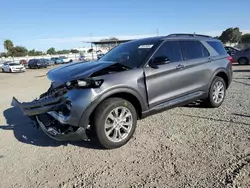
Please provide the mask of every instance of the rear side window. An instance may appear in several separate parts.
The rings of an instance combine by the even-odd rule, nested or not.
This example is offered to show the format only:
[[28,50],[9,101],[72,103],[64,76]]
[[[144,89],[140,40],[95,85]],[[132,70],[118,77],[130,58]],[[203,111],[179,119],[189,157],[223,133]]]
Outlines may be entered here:
[[207,41],[208,44],[220,55],[226,55],[227,53],[227,52],[223,46],[221,42],[213,41]]
[[174,62],[181,61],[182,59],[181,51],[180,46],[178,41],[166,41],[157,51],[154,55],[153,59],[154,58],[165,57],[169,59],[170,62]]
[[200,41],[180,41],[180,42],[182,49],[183,52],[186,60],[191,59],[195,59],[200,58],[207,57],[209,56],[209,52],[208,51],[203,45]]

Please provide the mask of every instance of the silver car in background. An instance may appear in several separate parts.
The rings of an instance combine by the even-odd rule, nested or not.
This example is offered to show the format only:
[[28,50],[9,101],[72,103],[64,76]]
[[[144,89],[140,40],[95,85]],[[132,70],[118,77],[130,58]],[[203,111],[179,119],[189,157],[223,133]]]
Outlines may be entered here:
[[250,48],[244,49],[245,50],[240,50],[240,49],[228,46],[225,47],[225,48],[228,53],[232,58],[233,63],[234,62],[237,62],[241,65],[248,65],[250,62]]

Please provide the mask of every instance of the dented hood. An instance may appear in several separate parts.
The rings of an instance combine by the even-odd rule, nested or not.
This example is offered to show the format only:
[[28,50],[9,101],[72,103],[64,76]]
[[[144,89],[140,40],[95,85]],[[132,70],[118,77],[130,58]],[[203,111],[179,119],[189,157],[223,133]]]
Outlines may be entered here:
[[82,78],[86,78],[90,76],[94,73],[96,72],[112,65],[116,63],[115,62],[103,61],[96,61],[92,62],[83,62],[71,63],[64,65],[58,67],[51,70],[47,73],[48,78],[52,81],[61,83],[77,79]]

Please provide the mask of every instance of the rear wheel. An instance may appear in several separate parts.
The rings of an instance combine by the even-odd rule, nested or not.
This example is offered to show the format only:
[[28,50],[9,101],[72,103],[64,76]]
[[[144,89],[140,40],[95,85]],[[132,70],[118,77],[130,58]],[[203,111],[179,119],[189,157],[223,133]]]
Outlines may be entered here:
[[124,145],[130,140],[133,135],[136,128],[137,120],[137,113],[133,105],[128,101],[124,99],[120,98],[109,98],[101,103],[97,108],[94,114],[94,124],[97,138],[102,147],[109,149],[116,148],[120,147]]
[[209,95],[205,102],[206,106],[212,108],[216,108],[220,106],[223,102],[225,98],[226,92],[226,86],[225,82],[223,78],[219,77],[216,76],[213,81],[210,87],[209,94]]
[[238,62],[240,65],[245,65],[249,64],[249,62],[247,58],[243,57],[239,59]]

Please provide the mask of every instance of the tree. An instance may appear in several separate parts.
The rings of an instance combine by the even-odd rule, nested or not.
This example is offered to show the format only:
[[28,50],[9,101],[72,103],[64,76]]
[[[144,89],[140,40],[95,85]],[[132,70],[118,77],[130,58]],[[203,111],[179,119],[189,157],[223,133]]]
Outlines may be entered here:
[[249,33],[242,35],[241,38],[241,43],[250,43],[250,33]]
[[100,46],[101,48],[105,48],[109,51],[110,50],[116,46],[116,41],[120,39],[113,37],[110,38],[99,40],[101,41],[105,41],[103,42],[108,41],[114,41],[114,43],[106,44],[101,44]]
[[16,57],[26,56],[28,53],[28,51],[25,47],[21,46],[18,46],[14,47],[7,51],[9,52],[7,54],[11,56]]
[[52,47],[47,50],[47,54],[56,54],[56,52],[55,48]]
[[8,39],[4,41],[4,48],[8,51],[14,47],[13,42],[10,40]]
[[73,53],[79,53],[79,50],[75,49],[71,49],[70,52]]
[[233,28],[229,28],[222,32],[221,36],[218,38],[224,43],[238,43],[241,39],[242,32],[239,31],[241,30],[237,27]]
[[69,54],[71,52],[68,50],[61,50],[56,52],[58,54]]
[[35,51],[35,49],[31,50],[28,52],[29,57],[30,56],[40,56],[45,54],[41,51]]

